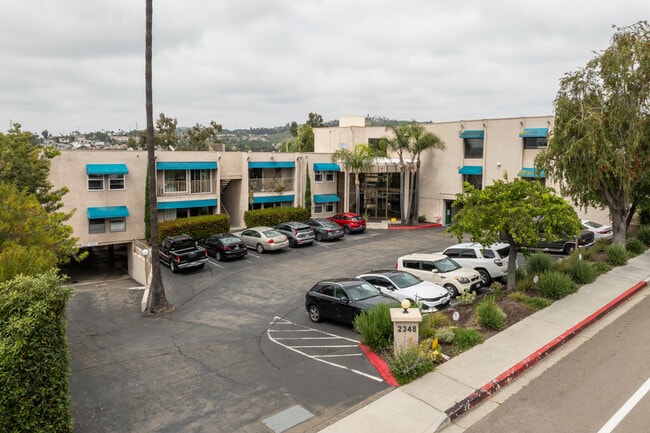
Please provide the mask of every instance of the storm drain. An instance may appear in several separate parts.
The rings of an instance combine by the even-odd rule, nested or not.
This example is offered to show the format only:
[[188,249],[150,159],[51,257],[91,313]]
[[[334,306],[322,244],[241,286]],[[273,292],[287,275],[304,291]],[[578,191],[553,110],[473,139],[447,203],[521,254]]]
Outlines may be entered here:
[[262,421],[264,424],[276,433],[279,433],[287,430],[313,417],[314,415],[299,405],[297,405],[290,408],[268,418]]

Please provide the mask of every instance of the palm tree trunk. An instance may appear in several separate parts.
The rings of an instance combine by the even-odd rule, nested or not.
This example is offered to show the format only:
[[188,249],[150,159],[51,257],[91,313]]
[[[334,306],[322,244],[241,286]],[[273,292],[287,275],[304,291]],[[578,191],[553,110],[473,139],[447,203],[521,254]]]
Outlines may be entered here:
[[404,196],[405,192],[405,167],[403,163],[400,166],[400,220],[401,224],[406,224],[406,218],[404,206],[405,204]]
[[145,72],[146,113],[147,131],[148,167],[149,189],[149,207],[151,259],[152,271],[152,278],[150,288],[151,301],[148,311],[155,313],[167,311],[173,308],[167,301],[162,280],[159,258],[156,180],[155,163],[155,151],[153,117],[152,78],[152,34],[153,0],[146,0]]
[[355,173],[355,212],[361,214],[360,209],[360,184],[359,173],[357,170]]

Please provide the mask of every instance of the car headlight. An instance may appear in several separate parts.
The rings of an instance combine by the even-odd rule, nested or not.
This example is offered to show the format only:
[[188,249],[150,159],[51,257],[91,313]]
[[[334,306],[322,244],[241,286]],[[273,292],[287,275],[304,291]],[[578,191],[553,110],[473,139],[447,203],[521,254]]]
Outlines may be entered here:
[[470,282],[470,279],[469,279],[465,277],[456,277],[456,279],[459,283],[464,284],[466,284]]

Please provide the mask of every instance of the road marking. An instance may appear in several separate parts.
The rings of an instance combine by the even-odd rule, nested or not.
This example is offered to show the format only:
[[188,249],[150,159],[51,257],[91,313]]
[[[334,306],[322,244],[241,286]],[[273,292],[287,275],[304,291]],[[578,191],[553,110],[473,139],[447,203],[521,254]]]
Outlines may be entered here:
[[609,420],[597,433],[611,433],[617,426],[643,397],[650,391],[650,378],[649,378]]
[[221,264],[213,262],[214,261],[210,260],[207,262],[214,266],[219,268],[223,268],[223,266]]
[[[355,340],[300,325],[275,316],[267,331],[267,336],[271,341],[292,351],[319,362],[335,367],[347,370],[380,383],[384,381],[381,377],[374,376],[343,365],[328,361],[322,358],[347,358],[351,357],[362,356],[362,353],[354,354],[316,355],[306,353],[298,349],[331,348],[345,348],[358,347],[359,342]],[[281,342],[288,340],[342,340],[346,343],[339,345],[335,345],[293,346]],[[325,335],[325,337],[276,337],[271,334],[280,334],[284,332],[310,332]],[[275,325],[287,325],[292,327],[284,330],[280,329],[270,329]],[[356,344],[347,344],[351,342]]]

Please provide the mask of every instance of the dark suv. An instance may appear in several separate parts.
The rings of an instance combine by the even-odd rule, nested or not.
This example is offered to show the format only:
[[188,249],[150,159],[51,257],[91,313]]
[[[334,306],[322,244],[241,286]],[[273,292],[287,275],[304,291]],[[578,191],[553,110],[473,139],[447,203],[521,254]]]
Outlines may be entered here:
[[285,235],[289,241],[289,246],[293,248],[300,245],[312,244],[315,238],[313,230],[310,226],[300,222],[290,221],[274,226],[275,230]]

